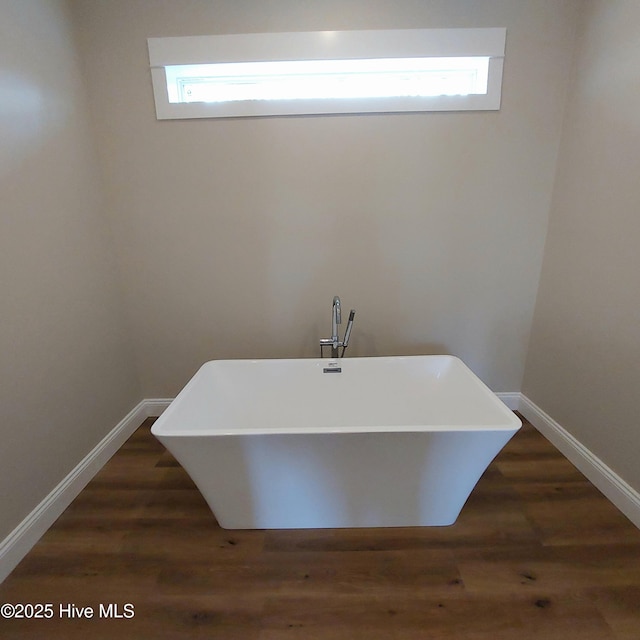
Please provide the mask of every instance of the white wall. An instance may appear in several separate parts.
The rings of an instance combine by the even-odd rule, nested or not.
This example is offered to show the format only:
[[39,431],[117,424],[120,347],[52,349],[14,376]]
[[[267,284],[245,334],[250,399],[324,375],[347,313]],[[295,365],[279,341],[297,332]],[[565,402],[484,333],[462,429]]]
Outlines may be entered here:
[[141,398],[127,335],[113,252],[103,213],[102,196],[66,2],[54,0],[2,0],[0,10],[0,274],[0,541],[7,535]]
[[640,189],[638,170],[640,163],[640,3],[633,0],[589,0],[584,6],[569,106],[565,123],[543,268],[523,389],[524,393],[634,488],[640,491],[640,431],[638,427],[637,397],[640,386]]
[[[544,242],[579,0],[463,0],[237,1],[74,0],[74,8],[119,260],[124,276],[144,397],[175,395],[202,362],[212,358],[315,356],[319,338],[330,332],[330,303],[334,294],[341,295],[344,306],[358,309],[350,353],[360,355],[448,352],[460,356],[496,391],[520,390]],[[482,26],[508,28],[502,110],[498,112],[311,117],[157,122],[155,118],[146,44],[146,37],[298,30]]]

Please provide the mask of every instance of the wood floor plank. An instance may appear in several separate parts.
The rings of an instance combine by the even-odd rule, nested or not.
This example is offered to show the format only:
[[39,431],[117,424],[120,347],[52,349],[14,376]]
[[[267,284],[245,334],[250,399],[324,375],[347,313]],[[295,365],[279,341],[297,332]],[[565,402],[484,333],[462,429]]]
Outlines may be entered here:
[[639,619],[640,599],[640,586],[636,585],[627,585],[623,587],[600,589],[596,589],[590,594],[595,604],[613,631],[617,640],[637,640],[640,636],[640,623]]
[[275,598],[268,601],[265,610],[261,640],[278,640],[282,638],[340,639],[345,638],[369,638],[436,639],[515,640],[586,638],[592,640],[611,640],[615,637],[602,617],[587,600],[566,599],[557,603],[549,603],[533,598],[474,598],[468,597],[449,599],[443,596],[428,598],[329,598],[318,601],[301,598],[291,599]]
[[[545,483],[519,490],[524,499],[524,512],[539,534],[541,542],[546,545],[587,544],[609,544],[640,543],[640,533],[621,512],[591,486],[584,484],[580,486],[570,483],[558,489],[557,485],[551,487]],[[550,498],[551,491],[555,495]]]

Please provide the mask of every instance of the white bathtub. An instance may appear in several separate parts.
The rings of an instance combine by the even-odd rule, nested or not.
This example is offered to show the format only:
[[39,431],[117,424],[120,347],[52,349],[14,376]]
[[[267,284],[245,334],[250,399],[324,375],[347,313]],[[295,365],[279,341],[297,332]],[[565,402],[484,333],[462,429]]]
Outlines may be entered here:
[[333,361],[326,359],[248,360],[206,362],[152,427],[152,433],[167,447],[193,479],[223,528],[252,529],[425,526],[452,524],[486,467],[520,427],[519,419],[458,359],[449,355],[398,357],[347,358],[336,361],[342,371],[323,372]]

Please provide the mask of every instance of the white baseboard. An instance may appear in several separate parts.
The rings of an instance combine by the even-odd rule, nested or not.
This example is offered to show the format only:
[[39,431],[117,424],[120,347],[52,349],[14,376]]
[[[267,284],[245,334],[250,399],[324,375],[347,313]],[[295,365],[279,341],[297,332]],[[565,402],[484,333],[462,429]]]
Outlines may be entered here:
[[509,409],[514,410],[518,410],[519,406],[521,394],[518,392],[499,392],[495,394]]
[[172,402],[173,398],[160,398],[158,399],[147,399],[143,401],[144,405],[146,409],[146,417],[159,417],[169,405]]
[[[4,580],[40,538],[77,496],[88,483],[142,423],[148,417],[156,415],[154,412],[150,413],[146,401],[142,401],[119,422],[40,503],[0,544],[0,583]],[[154,404],[150,410],[157,410]]]
[[520,394],[520,403],[518,409],[523,416],[550,441],[637,527],[640,528],[640,494],[612,470],[557,422],[523,394]]

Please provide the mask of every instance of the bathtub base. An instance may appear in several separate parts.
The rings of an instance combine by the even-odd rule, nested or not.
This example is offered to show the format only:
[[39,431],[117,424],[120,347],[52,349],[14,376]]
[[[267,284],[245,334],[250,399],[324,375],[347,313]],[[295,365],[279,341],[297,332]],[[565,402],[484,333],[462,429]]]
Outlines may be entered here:
[[377,527],[446,526],[454,523],[472,490],[489,464],[514,433],[505,430],[483,431],[352,433],[330,434],[226,436],[206,438],[158,436],[189,473],[224,529],[287,529]]

